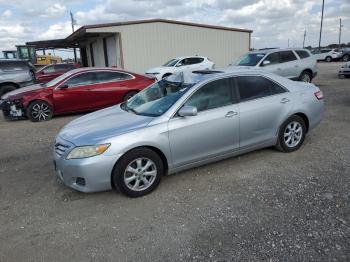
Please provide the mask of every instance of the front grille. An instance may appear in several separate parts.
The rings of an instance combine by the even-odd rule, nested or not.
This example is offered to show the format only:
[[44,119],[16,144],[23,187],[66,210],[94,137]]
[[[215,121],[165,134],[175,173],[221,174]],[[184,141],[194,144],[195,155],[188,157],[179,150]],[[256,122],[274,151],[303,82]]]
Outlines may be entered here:
[[65,153],[70,147],[71,146],[58,142],[57,142],[54,147],[55,147],[55,151],[57,155],[61,156],[65,154]]

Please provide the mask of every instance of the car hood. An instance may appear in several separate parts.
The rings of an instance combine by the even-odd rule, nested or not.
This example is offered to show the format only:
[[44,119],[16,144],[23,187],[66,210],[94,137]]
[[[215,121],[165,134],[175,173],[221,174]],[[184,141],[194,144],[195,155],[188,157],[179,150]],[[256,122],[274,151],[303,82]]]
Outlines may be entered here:
[[122,110],[119,104],[115,106],[111,107],[91,113],[72,121],[63,128],[58,135],[59,137],[72,143],[77,146],[84,145],[94,145],[113,137],[147,126],[154,118],[152,117],[137,115],[133,113]]
[[2,96],[1,98],[4,99],[18,98],[24,95],[26,95],[34,91],[40,91],[44,89],[44,87],[39,84],[34,84],[36,85],[32,85],[25,87],[19,88],[13,91],[7,93]]

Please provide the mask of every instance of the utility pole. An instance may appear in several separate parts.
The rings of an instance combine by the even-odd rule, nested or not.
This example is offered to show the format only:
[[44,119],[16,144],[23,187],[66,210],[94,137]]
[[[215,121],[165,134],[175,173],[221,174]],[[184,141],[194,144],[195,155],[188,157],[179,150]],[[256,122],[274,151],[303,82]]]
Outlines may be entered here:
[[[76,22],[71,11],[70,12],[71,22],[72,31],[74,34],[75,29],[74,31],[74,26],[76,23]],[[77,62],[77,58],[76,51],[75,47],[73,48],[74,54],[74,60],[76,64]]]
[[322,0],[322,8],[321,23],[320,28],[319,43],[319,50],[321,47],[321,41],[322,29],[323,21],[324,7],[324,0]]
[[289,37],[288,39],[288,49],[289,47]]
[[306,33],[306,29],[304,30],[303,43],[303,49],[305,47],[305,43]]
[[341,28],[343,27],[342,23],[342,19],[340,17],[339,30],[339,44],[338,48],[340,49],[341,41]]

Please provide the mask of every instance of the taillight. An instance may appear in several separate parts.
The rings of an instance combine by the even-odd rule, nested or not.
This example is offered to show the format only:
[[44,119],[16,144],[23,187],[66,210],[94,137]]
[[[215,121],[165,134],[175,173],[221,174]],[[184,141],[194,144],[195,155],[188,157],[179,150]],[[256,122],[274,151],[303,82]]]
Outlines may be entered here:
[[315,92],[314,94],[318,100],[320,100],[324,99],[324,96],[322,91],[317,91],[319,92]]

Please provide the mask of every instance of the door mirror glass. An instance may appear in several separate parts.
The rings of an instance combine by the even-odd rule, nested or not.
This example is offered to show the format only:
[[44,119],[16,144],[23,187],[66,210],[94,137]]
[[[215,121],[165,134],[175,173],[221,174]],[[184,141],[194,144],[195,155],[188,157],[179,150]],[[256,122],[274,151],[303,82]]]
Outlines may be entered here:
[[187,105],[183,106],[178,112],[178,115],[182,117],[191,116],[196,116],[197,114],[197,108],[193,106],[188,106]]
[[262,63],[262,66],[265,66],[270,64],[272,63],[268,60],[264,60]]

